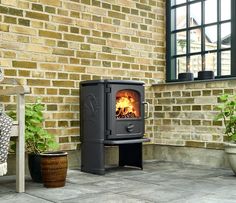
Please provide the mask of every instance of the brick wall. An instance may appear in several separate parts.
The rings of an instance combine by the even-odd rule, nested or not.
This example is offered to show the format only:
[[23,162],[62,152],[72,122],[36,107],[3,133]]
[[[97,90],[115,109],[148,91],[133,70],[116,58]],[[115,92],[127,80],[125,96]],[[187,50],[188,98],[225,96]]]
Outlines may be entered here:
[[219,96],[224,93],[231,94],[236,94],[236,80],[227,80],[223,81],[204,82],[196,83],[175,84],[159,85],[153,86],[154,94],[153,102],[154,106],[154,142],[159,144],[181,146],[206,148],[215,149],[223,149],[224,133],[224,129],[222,121],[214,121],[214,117],[217,113],[215,106],[219,104]]
[[[164,19],[165,1],[161,0],[106,0],[102,1],[92,0],[0,0],[0,65],[4,70],[5,77],[14,78],[22,84],[31,87],[31,95],[27,96],[27,102],[34,102],[37,97],[41,97],[46,109],[45,114],[46,118],[45,127],[53,133],[57,135],[62,149],[73,149],[77,147],[79,131],[79,82],[83,80],[111,78],[111,79],[142,80],[149,84],[165,80],[165,24]],[[1,97],[0,101],[4,103],[7,110],[13,108],[13,97]],[[153,132],[153,120],[148,120],[147,125],[147,132]],[[147,91],[147,97],[150,102],[152,94],[149,87]]]

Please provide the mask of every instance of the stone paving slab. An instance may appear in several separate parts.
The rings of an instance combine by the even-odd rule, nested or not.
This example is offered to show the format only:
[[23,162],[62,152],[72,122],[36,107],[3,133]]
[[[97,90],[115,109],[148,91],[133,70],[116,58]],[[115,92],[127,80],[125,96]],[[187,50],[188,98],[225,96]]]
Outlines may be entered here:
[[29,195],[26,193],[21,194],[17,193],[9,192],[11,193],[0,194],[0,202],[3,203],[50,203],[50,201],[45,200],[41,198],[38,198],[34,196]]
[[50,189],[44,188],[42,184],[33,183],[28,177],[26,183],[26,193],[22,194],[15,193],[15,182],[14,177],[0,177],[0,203],[9,202],[15,202],[19,203],[23,202],[36,203],[52,202],[57,203],[72,203],[76,202],[89,203],[101,203],[105,202],[112,203],[131,203],[135,202],[148,203],[154,202],[161,203],[169,202],[178,203],[200,203],[204,202],[215,203],[236,203],[236,177],[231,170],[227,169],[211,168],[204,166],[184,164],[169,162],[152,162],[144,164],[144,170],[132,168],[109,168],[104,176],[85,173],[78,170],[69,170],[65,187]]
[[106,202],[113,203],[152,203],[152,202],[145,200],[137,199],[139,198],[129,197],[121,194],[107,193],[103,193],[101,194],[93,195],[87,198],[82,199],[84,198],[70,199],[65,202],[68,203],[76,203],[80,202],[85,203],[102,203]]

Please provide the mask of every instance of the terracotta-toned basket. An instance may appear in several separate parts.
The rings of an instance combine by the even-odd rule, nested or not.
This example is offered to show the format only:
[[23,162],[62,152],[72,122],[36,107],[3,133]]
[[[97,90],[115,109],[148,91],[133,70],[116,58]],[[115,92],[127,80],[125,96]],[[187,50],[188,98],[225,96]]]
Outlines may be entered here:
[[41,168],[43,183],[45,187],[50,188],[62,187],[65,186],[66,177],[67,173],[68,163],[67,156],[67,152],[63,152],[59,151],[61,152],[56,152],[42,153],[41,156]]

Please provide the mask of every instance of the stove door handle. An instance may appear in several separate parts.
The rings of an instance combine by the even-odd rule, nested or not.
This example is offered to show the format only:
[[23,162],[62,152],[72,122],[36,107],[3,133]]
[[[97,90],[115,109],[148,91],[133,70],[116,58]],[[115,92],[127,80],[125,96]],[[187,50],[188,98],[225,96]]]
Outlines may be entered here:
[[151,117],[150,114],[150,104],[147,102],[143,102],[144,106],[144,109],[146,104],[147,106],[147,113],[145,117],[143,118],[146,119],[147,119]]

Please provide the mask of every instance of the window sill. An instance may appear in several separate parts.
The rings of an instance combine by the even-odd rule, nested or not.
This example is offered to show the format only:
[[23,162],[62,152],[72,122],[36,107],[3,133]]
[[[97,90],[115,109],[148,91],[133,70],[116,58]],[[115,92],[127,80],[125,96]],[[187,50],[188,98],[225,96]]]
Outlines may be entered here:
[[228,78],[217,78],[213,79],[201,80],[196,80],[198,79],[191,81],[174,81],[163,83],[155,83],[151,85],[153,86],[169,85],[189,84],[200,83],[208,83],[212,82],[225,81],[236,80],[236,77],[232,77]]

